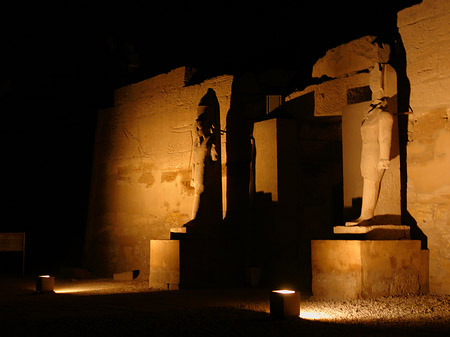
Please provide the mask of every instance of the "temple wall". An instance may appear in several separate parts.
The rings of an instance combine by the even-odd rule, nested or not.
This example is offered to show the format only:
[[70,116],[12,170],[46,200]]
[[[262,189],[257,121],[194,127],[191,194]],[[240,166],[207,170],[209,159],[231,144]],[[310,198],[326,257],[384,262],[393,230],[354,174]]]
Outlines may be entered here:
[[[149,240],[154,239],[168,239],[170,235],[170,228],[180,227],[190,220],[194,195],[194,188],[190,186],[191,171],[192,136],[189,128],[196,119],[196,109],[201,99],[210,88],[214,90],[220,106],[221,129],[225,128],[226,116],[230,106],[232,76],[222,76],[207,80],[197,85],[185,86],[185,68],[178,68],[168,73],[134,84],[116,90],[114,107],[99,112],[93,168],[93,174],[90,211],[86,236],[86,264],[95,271],[105,273],[121,272],[127,270],[139,270],[144,277],[148,276],[149,264]],[[226,162],[225,139],[222,135],[222,168]],[[223,176],[224,196],[226,184]]]
[[417,222],[418,226],[428,238],[428,247],[430,251],[430,292],[438,294],[450,294],[450,127],[450,2],[443,0],[424,0],[422,3],[403,10],[398,13],[398,26],[406,52],[407,62],[407,75],[410,82],[410,105],[413,111],[409,116],[407,155],[407,209]]

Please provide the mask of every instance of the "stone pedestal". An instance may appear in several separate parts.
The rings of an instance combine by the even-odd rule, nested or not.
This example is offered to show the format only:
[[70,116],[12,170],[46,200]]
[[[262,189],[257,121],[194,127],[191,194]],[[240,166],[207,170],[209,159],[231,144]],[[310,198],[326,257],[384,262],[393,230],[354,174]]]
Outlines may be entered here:
[[180,281],[180,244],[179,240],[150,240],[150,262],[149,285],[151,288],[172,290],[173,289],[178,289]]
[[221,239],[200,239],[190,238],[188,234],[178,231],[171,233],[181,235],[180,240],[150,240],[150,261],[149,288],[165,290],[172,290],[192,288],[233,287],[238,287],[242,286],[241,278],[243,280],[244,272],[242,266],[242,242],[233,240]]
[[421,242],[417,240],[370,240],[365,241],[359,240],[312,240],[311,245],[312,271],[312,288],[314,296],[326,298],[346,299],[371,298],[387,296],[428,293],[428,272],[429,250],[421,250]]

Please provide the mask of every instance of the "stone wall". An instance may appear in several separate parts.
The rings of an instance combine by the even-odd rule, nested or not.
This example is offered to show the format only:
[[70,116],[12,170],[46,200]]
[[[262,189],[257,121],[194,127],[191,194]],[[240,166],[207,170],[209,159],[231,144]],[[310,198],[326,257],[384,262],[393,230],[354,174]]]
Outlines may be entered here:
[[[99,112],[94,159],[90,211],[86,236],[85,262],[87,266],[100,273],[108,273],[139,269],[143,277],[148,276],[149,264],[149,243],[151,239],[168,239],[170,235],[170,228],[179,227],[188,222],[191,216],[194,190],[190,185],[191,175],[192,136],[190,127],[196,119],[197,105],[210,88],[214,91],[220,106],[221,129],[225,129],[227,113],[230,107],[232,76],[222,76],[207,80],[197,85],[185,86],[185,68],[178,68],[168,73],[134,84],[116,90],[114,107]],[[225,137],[221,138],[222,168],[226,162]],[[223,195],[226,195],[226,178],[222,177]]]
[[403,10],[398,13],[398,26],[406,52],[407,62],[407,75],[410,82],[410,105],[413,111],[409,116],[407,155],[407,209],[427,238],[430,251],[430,292],[440,294],[450,294],[450,127],[450,2],[445,0],[423,0],[422,3]]

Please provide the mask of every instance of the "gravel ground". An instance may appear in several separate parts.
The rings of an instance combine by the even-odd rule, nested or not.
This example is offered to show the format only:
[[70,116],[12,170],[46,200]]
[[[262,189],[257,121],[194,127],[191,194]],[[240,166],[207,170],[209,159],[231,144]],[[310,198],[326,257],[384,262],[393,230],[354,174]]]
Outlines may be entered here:
[[336,301],[316,299],[307,295],[302,295],[301,306],[301,318],[281,320],[271,319],[269,311],[269,291],[260,289],[158,291],[150,290],[145,281],[116,281],[108,280],[72,281],[57,281],[55,285],[56,294],[34,294],[34,279],[9,280],[0,280],[0,337],[19,336],[410,336],[450,336],[450,296],[411,296],[382,298],[367,300]]

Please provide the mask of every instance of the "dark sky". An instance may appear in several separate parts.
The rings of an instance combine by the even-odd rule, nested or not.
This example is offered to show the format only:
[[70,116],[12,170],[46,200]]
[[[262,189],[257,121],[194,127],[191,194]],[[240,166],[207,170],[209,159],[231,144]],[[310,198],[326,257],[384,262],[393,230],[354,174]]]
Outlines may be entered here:
[[83,87],[84,95],[91,95],[94,101],[103,100],[102,91],[134,81],[141,80],[182,65],[207,66],[227,71],[271,64],[308,67],[330,47],[370,33],[384,32],[395,25],[396,11],[414,1],[402,1],[380,0],[372,2],[350,0],[334,1],[294,1],[278,0],[271,3],[260,1],[117,1],[109,2],[106,6],[93,1],[85,3],[72,1],[50,5],[18,5],[10,12],[14,19],[6,23],[2,32],[5,36],[3,43],[7,50],[6,61],[1,63],[10,77],[38,80],[42,78],[63,82],[75,82]]
[[101,4],[97,2],[61,1],[47,6],[39,2],[7,5],[2,9],[0,70],[0,106],[3,118],[1,125],[3,193],[6,197],[3,214],[12,221],[2,223],[2,230],[28,230],[40,243],[45,236],[49,242],[53,232],[64,236],[68,241],[63,245],[69,248],[81,242],[87,213],[92,154],[97,110],[111,105],[114,88],[144,79],[183,65],[195,66],[212,74],[246,72],[271,67],[283,67],[297,70],[300,78],[306,79],[310,76],[312,64],[330,48],[353,39],[369,34],[390,36],[396,24],[396,12],[415,1],[289,1],[279,0],[269,3],[262,1],[124,1],[118,0]]

